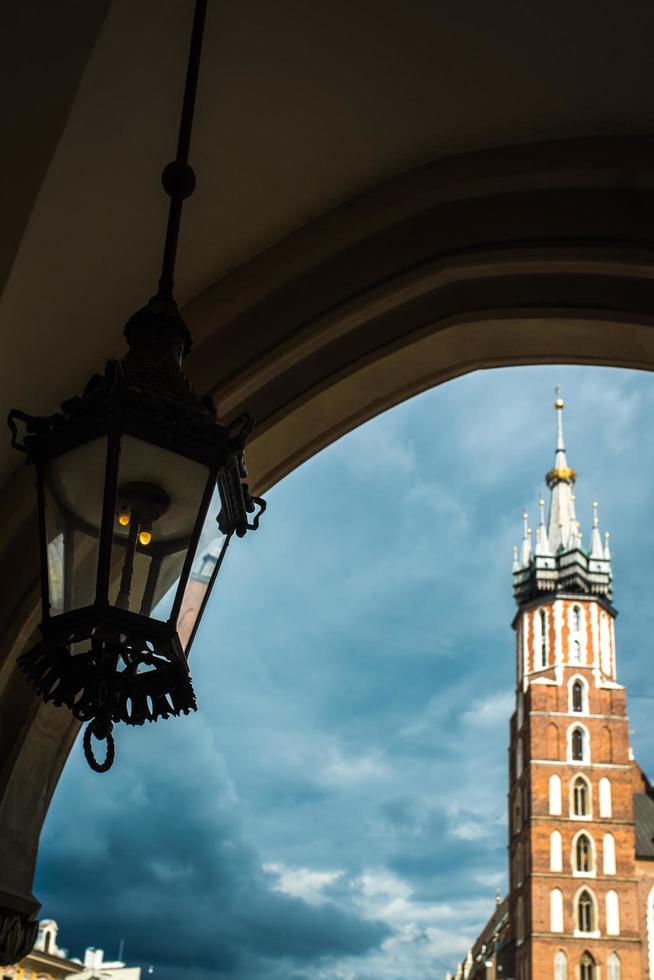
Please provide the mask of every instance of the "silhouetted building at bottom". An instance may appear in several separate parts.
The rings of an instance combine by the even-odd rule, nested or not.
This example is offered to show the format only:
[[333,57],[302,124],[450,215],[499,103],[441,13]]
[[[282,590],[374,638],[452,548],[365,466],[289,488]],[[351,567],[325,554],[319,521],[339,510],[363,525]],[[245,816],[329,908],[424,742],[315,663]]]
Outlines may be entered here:
[[103,950],[90,947],[85,950],[83,962],[75,958],[69,959],[67,951],[57,945],[58,925],[54,920],[44,920],[39,923],[38,935],[33,951],[18,964],[2,968],[0,975],[3,980],[61,980],[72,976],[79,980],[141,980],[141,967],[128,967],[121,961],[105,961]]

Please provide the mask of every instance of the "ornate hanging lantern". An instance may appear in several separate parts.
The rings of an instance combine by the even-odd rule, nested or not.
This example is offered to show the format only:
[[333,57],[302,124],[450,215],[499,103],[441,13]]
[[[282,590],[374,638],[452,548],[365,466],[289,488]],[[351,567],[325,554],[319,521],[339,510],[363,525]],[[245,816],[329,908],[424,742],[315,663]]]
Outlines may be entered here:
[[[231,537],[256,528],[266,503],[250,494],[242,451],[254,422],[243,415],[227,426],[217,421],[212,398],[196,394],[180,365],[192,342],[173,297],[173,277],[183,200],[195,190],[195,176],[187,162],[207,0],[197,0],[176,160],[165,168],[161,181],[171,199],[162,273],[157,294],[129,320],[124,332],[130,350],[121,361],[107,363],[104,374],[92,377],[82,395],[65,402],[58,413],[41,419],[13,409],[8,416],[13,445],[36,467],[40,542],[42,606],[41,643],[19,658],[19,665],[44,701],[67,706],[78,720],[89,723],[83,737],[88,762],[97,772],[109,769],[114,759],[113,724],[120,721],[133,725],[195,710],[196,703],[187,664],[189,649]],[[91,738],[107,741],[105,761],[96,761]]]

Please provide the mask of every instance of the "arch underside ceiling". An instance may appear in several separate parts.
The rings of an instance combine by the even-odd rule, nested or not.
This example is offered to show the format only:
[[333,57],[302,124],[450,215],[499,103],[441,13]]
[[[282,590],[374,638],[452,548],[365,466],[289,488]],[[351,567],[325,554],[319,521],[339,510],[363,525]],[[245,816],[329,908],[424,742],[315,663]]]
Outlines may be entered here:
[[[263,492],[315,453],[360,423],[414,394],[472,370],[529,363],[572,362],[654,369],[654,136],[654,120],[642,74],[652,60],[620,48],[615,84],[621,96],[608,101],[598,63],[588,79],[576,51],[560,54],[557,68],[565,79],[573,67],[584,84],[566,104],[567,90],[535,93],[512,109],[500,79],[474,76],[458,119],[452,107],[439,118],[416,79],[407,126],[388,124],[386,145],[375,128],[362,140],[356,128],[380,94],[356,75],[360,49],[354,43],[341,72],[346,89],[324,93],[323,129],[332,152],[320,161],[303,146],[324,137],[312,128],[258,145],[261,179],[246,152],[253,149],[251,134],[238,128],[238,100],[227,105],[227,117],[205,107],[211,125],[197,143],[198,172],[208,188],[205,206],[189,212],[180,265],[180,293],[196,344],[186,364],[195,386],[212,393],[225,419],[250,410],[258,422],[247,455],[254,489]],[[115,77],[116,46],[130,17],[152,16],[153,8],[117,0],[88,21],[75,39],[76,62],[52,112],[51,145],[40,147],[42,167],[31,172],[32,189],[14,215],[12,254],[0,268],[5,287],[0,305],[0,323],[10,338],[3,366],[2,405],[49,413],[122,349],[121,323],[153,290],[163,218],[160,194],[152,176],[171,152],[183,52],[169,59],[160,82],[147,70],[138,33],[125,40],[118,101],[107,102],[108,78]],[[0,452],[4,523],[0,530],[0,625],[0,908],[4,891],[28,899],[41,822],[77,729],[63,712],[37,704],[13,663],[37,628],[37,562],[30,476],[6,446]],[[174,52],[190,5],[184,2],[152,22],[154,48]],[[275,78],[277,107],[302,103],[301,123],[309,118],[298,80]],[[209,37],[208,91],[224,90],[229,71],[212,50]],[[493,37],[507,43],[506,57],[520,77],[531,73],[510,60],[521,53],[493,22]],[[354,36],[369,39],[366,2],[352,15]],[[333,14],[317,4],[318,40],[331,37]],[[357,110],[345,133],[339,131],[339,110],[351,95]],[[213,161],[230,195],[229,207],[211,191]],[[247,5],[226,5],[224,28],[233,29]],[[225,120],[243,140],[224,150]],[[402,7],[375,3],[378,24]],[[473,126],[474,107],[496,125]],[[144,141],[143,112],[151,105],[148,130]],[[254,106],[253,80],[243,99]],[[249,233],[238,230],[239,205]],[[225,227],[234,233],[232,247],[225,246]],[[565,7],[568,26],[579,15]],[[607,130],[628,135],[591,137]],[[392,21],[385,43],[393,49]],[[222,147],[229,167],[220,172]]]
[[[188,368],[197,386],[212,391],[225,418],[250,409],[260,421],[249,446],[248,460],[255,489],[265,490],[321,448],[367,419],[415,393],[474,369],[544,362],[576,362],[653,369],[654,361],[654,265],[650,230],[654,225],[654,141],[637,140],[630,145],[630,161],[640,151],[641,169],[622,173],[606,160],[617,148],[610,142],[505,151],[503,174],[498,157],[463,161],[468,168],[480,167],[466,194],[459,184],[453,194],[442,174],[452,163],[433,165],[425,192],[426,172],[416,175],[417,197],[411,196],[411,182],[403,177],[396,185],[405,198],[404,218],[388,203],[392,187],[379,189],[379,207],[394,220],[386,229],[369,200],[361,216],[356,206],[328,216],[267,252],[238,273],[239,289],[226,279],[198,297],[186,310],[190,323],[203,338],[189,357]],[[13,663],[37,628],[37,566],[30,475],[23,466],[4,488],[4,504],[9,518],[2,532],[5,591],[1,603],[4,641],[0,663],[0,710],[3,728],[3,755],[0,770],[0,867],[10,870],[17,895],[28,894],[41,824],[77,729],[65,712],[38,704]],[[483,169],[501,171],[478,192]],[[543,153],[550,159],[550,169],[542,170]],[[526,165],[540,161],[536,174]]]

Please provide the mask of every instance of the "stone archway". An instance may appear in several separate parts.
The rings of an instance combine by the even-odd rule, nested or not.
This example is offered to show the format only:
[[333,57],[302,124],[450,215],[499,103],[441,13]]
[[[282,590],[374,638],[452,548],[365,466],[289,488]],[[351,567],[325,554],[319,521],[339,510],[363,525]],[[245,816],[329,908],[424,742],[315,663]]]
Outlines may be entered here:
[[[197,342],[187,366],[196,385],[212,392],[224,417],[248,408],[259,421],[248,455],[254,488],[263,492],[316,452],[357,425],[413,394],[470,371],[514,364],[570,362],[654,369],[654,139],[636,137],[544,144],[470,154],[438,162],[383,184],[309,225],[197,296],[186,309]],[[5,586],[0,602],[3,643],[0,653],[0,905],[12,926],[13,950],[0,955],[10,960],[29,939],[25,924],[38,907],[31,890],[41,826],[77,729],[65,712],[39,704],[12,665],[38,625],[37,568],[30,473],[18,470],[1,493],[4,522],[0,532],[0,573]]]

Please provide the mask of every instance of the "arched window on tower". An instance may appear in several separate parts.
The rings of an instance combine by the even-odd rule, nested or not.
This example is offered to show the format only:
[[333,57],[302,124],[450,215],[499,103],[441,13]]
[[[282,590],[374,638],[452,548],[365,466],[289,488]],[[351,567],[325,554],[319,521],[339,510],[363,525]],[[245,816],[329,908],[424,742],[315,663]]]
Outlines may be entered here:
[[595,962],[592,956],[588,953],[584,953],[580,962],[580,980],[596,980],[597,975],[596,971]]
[[561,780],[559,776],[555,774],[550,777],[549,784],[549,811],[550,815],[561,815]]
[[577,839],[575,846],[575,872],[586,874],[593,871],[593,851],[591,842],[587,834],[581,833]]
[[613,890],[609,890],[606,895],[606,929],[607,935],[612,935],[616,936],[620,934],[620,924],[619,899],[617,891]]
[[574,606],[571,613],[570,632],[570,661],[574,663],[581,663],[581,645],[580,641],[581,637],[581,610],[579,606]]
[[562,872],[562,834],[557,830],[552,832],[550,839],[550,871],[555,872]]
[[547,616],[545,610],[540,610],[540,617],[541,639],[541,666],[546,668],[548,661],[548,647],[547,624]]
[[550,894],[550,932],[564,932],[563,904],[563,896],[560,889],[553,889]]
[[586,751],[585,731],[580,727],[573,728],[571,735],[571,757],[573,761],[585,761]]
[[603,873],[607,875],[616,875],[616,861],[615,840],[612,834],[608,833],[603,836]]
[[595,912],[593,900],[589,891],[585,889],[579,895],[577,906],[577,929],[583,933],[592,933],[595,929]]
[[611,781],[606,777],[602,777],[599,782],[599,816],[605,818],[610,818],[612,815],[612,802]]
[[580,713],[584,711],[584,689],[581,681],[577,680],[573,683],[572,692],[572,708],[573,712],[578,712]]
[[590,796],[588,783],[583,776],[577,776],[573,785],[573,815],[581,817],[590,815]]
[[609,956],[607,962],[607,980],[621,980],[621,964],[618,955],[613,951]]
[[568,968],[567,956],[563,950],[559,950],[555,953],[554,962],[554,980],[568,980]]

